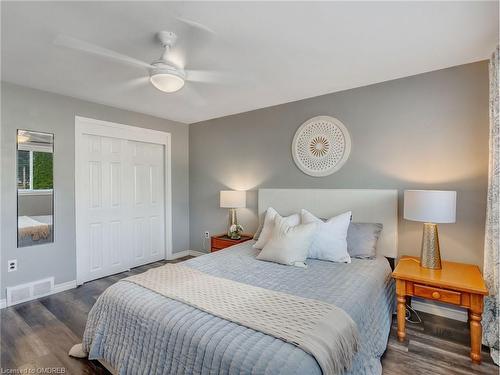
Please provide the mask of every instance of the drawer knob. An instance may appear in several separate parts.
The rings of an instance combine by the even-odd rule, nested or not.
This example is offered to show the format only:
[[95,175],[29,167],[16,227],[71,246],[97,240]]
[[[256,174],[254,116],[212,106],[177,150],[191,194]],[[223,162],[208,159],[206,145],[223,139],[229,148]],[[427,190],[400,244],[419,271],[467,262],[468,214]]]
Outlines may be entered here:
[[432,294],[432,296],[435,300],[436,299],[440,298],[440,293],[436,291],[435,290]]

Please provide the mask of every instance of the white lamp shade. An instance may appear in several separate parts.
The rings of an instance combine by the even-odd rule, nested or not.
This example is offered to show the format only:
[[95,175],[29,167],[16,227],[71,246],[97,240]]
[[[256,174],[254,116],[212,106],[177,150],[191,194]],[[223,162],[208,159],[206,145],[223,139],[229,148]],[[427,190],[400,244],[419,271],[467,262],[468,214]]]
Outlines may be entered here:
[[175,92],[181,89],[184,85],[185,81],[180,77],[176,75],[168,73],[157,73],[150,76],[150,80],[153,85],[158,89],[164,92],[171,93]]
[[246,207],[246,191],[229,191],[220,191],[220,208],[241,208]]
[[456,219],[456,191],[419,190],[404,190],[404,218],[408,220],[435,223],[454,223]]

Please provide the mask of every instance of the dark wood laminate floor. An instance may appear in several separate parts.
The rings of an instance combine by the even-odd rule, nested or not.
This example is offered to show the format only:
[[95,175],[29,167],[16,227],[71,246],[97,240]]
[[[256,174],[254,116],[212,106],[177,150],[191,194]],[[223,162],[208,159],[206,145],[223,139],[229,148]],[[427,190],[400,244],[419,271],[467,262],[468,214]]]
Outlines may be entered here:
[[[108,287],[121,279],[167,263],[167,261],[160,261],[132,269],[129,271],[89,282],[77,288],[7,308],[2,310],[0,316],[0,374],[7,374],[9,369],[20,369],[24,371],[18,374],[38,374],[37,369],[64,369],[62,374],[110,374],[96,361],[91,361],[84,359],[76,359],[68,357],[68,350],[75,344],[81,342],[84,331],[88,313],[100,294]],[[172,261],[174,263],[191,258],[187,257]]]
[[[109,374],[98,362],[71,358],[67,354],[72,345],[81,342],[88,313],[98,297],[106,288],[124,277],[143,272],[150,268],[167,263],[163,261],[131,269],[131,271],[86,283],[81,287],[1,310],[0,335],[0,374],[6,374],[11,369],[20,369],[25,371],[12,373],[35,374],[43,368],[61,369],[59,373],[70,374]],[[382,359],[384,375],[409,374],[498,374],[499,370],[490,359],[488,353],[484,353],[482,366],[472,365],[469,359],[468,334],[467,324],[422,313],[423,324],[408,324],[407,334],[409,339],[404,343],[398,343],[396,336],[396,326],[393,322],[388,348]]]
[[481,365],[472,364],[469,358],[470,349],[469,344],[469,329],[467,323],[449,319],[429,314],[418,312],[422,320],[420,324],[406,323],[406,329],[407,337],[405,343],[400,343],[397,339],[397,324],[395,315],[393,321],[387,349],[382,359],[383,375],[413,374],[426,375],[456,374],[460,375],[477,374],[499,374],[499,368],[493,362],[486,347],[483,348]]

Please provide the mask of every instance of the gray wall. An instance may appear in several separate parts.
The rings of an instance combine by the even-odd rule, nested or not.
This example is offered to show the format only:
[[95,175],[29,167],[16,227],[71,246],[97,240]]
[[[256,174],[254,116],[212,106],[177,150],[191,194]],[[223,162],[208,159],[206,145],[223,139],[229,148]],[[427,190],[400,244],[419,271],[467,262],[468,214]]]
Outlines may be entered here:
[[[202,240],[203,231],[224,232],[225,228],[227,211],[218,207],[218,194],[220,189],[240,189],[251,190],[249,208],[239,210],[240,221],[247,230],[254,231],[257,225],[255,189],[262,187],[287,188],[396,188],[400,190],[400,218],[402,205],[402,190],[409,188],[458,190],[457,223],[439,225],[443,259],[482,264],[487,178],[488,150],[488,71],[486,62],[480,62],[272,107],[195,124],[190,127],[190,242],[192,250],[207,249],[209,245]],[[318,115],[331,115],[341,120],[349,130],[352,140],[352,151],[349,159],[340,171],[323,178],[310,177],[297,170],[291,156],[291,141],[296,130],[305,120]],[[421,224],[400,219],[399,228],[399,254],[419,254]]]
[[[248,208],[239,210],[240,220],[248,231],[254,231],[257,225],[256,210],[256,189],[260,187],[293,188],[396,188],[402,190],[406,188],[451,189],[458,191],[457,224],[440,225],[443,258],[482,265],[488,155],[488,73],[485,61],[286,104],[187,126],[170,121],[2,82],[1,197],[1,299],[6,287],[54,275],[58,284],[76,279],[74,199],[74,116],[76,115],[172,132],[173,251],[208,249],[209,244],[202,239],[204,229],[216,234],[225,230],[227,211],[218,207],[218,194],[221,189],[248,189]],[[15,147],[17,127],[55,133],[54,177],[55,181],[55,243],[16,249],[16,218]],[[290,147],[294,133],[303,121],[320,114],[332,115],[344,122],[350,132],[353,144],[350,158],[339,172],[324,178],[314,178],[305,175],[296,168],[291,158]],[[400,254],[418,254],[422,225],[400,219],[399,235]],[[7,260],[17,258],[19,272],[5,273]]]
[[[75,223],[74,192],[74,125],[75,115],[171,132],[172,139],[173,252],[189,249],[189,223],[188,126],[180,123],[45,92],[2,82],[1,99],[1,125],[2,129],[1,150],[2,161],[1,170],[1,201],[2,215],[1,238],[1,291],[0,298],[4,298],[5,287],[31,281],[54,275],[56,284],[76,280]],[[17,128],[54,133],[54,141],[55,243],[16,249],[16,181],[15,177],[16,133]],[[14,258],[18,259],[18,271],[7,273],[7,261]]]
[[52,203],[52,194],[35,195],[32,194],[28,195],[18,195],[18,216],[28,216],[51,215],[52,213],[53,206]]

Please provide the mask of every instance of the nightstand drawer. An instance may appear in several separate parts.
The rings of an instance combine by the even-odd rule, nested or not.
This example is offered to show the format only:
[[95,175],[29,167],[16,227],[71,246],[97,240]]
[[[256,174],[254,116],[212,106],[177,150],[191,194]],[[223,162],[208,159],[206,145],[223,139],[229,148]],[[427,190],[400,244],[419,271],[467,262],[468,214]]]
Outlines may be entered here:
[[414,284],[414,288],[413,293],[416,296],[430,299],[448,303],[460,305],[461,303],[461,293],[453,291],[432,287],[418,284]]
[[221,249],[232,246],[233,245],[236,243],[235,241],[227,240],[219,238],[214,238],[212,242],[212,247],[219,249]]
[[213,236],[211,238],[211,252],[218,251],[229,247],[235,245],[251,240],[254,236],[250,234],[243,234],[240,239],[232,239],[227,236],[228,235],[222,234],[221,235]]

